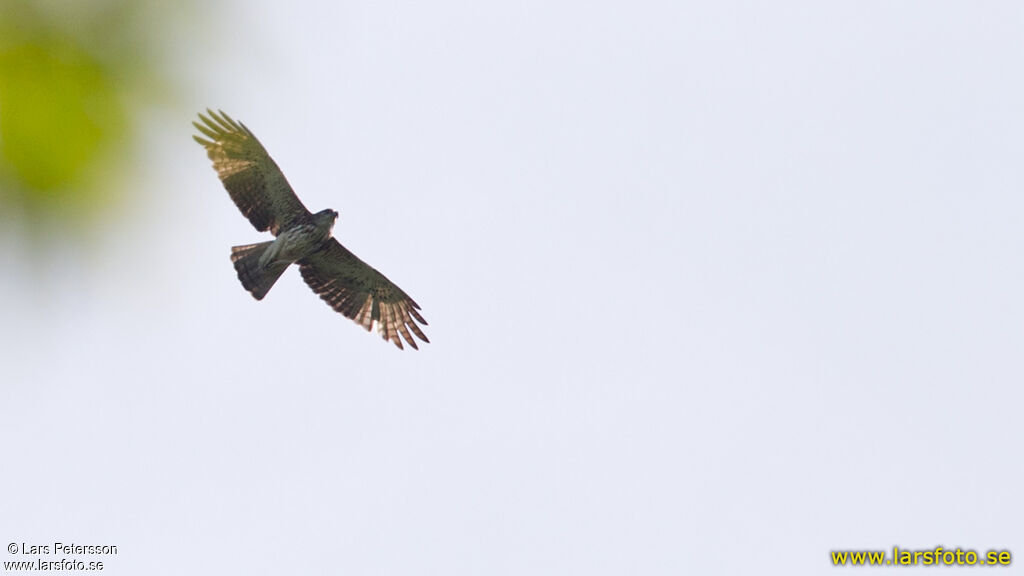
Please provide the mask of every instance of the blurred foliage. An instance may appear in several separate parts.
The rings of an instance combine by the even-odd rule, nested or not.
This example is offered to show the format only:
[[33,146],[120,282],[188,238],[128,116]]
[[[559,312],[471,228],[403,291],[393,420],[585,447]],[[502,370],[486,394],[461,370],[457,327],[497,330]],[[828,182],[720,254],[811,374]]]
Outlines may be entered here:
[[173,83],[161,71],[161,53],[174,47],[158,45],[157,40],[168,35],[157,33],[175,16],[184,13],[182,2],[146,2],[137,0],[0,0],[0,208],[4,221],[23,220],[30,226],[20,227],[44,235],[55,226],[64,229],[87,229],[98,222],[98,216],[117,206],[120,180],[128,171],[136,145],[139,111],[158,102]]

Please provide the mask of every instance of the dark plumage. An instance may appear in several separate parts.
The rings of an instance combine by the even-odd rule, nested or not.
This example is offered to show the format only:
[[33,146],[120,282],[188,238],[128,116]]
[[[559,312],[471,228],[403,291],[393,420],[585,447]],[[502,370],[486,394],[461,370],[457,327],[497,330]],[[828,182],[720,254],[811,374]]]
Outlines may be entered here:
[[205,137],[192,136],[205,149],[231,199],[257,230],[272,232],[276,240],[232,248],[231,258],[241,283],[258,300],[262,299],[289,265],[298,262],[302,277],[311,288],[335,310],[370,330],[376,325],[381,336],[403,349],[402,339],[418,350],[413,334],[425,342],[430,342],[417,323],[428,324],[418,312],[419,306],[403,291],[379,272],[352,254],[330,235],[337,213],[330,209],[311,214],[295,194],[277,165],[249,129],[222,112],[207,111],[207,115],[199,114],[202,123],[192,122]]

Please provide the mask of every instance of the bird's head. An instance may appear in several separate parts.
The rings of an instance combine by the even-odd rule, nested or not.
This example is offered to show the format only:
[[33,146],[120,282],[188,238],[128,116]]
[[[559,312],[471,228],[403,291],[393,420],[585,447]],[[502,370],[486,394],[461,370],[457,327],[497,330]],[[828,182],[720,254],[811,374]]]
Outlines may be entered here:
[[326,209],[319,212],[314,215],[314,221],[318,228],[325,228],[330,231],[339,215],[335,210],[330,209]]

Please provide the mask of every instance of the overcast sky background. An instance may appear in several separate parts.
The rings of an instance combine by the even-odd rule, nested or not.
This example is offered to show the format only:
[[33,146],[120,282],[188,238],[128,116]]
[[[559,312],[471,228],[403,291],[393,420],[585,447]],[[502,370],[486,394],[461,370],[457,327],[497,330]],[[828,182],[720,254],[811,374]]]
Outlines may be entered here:
[[[115,544],[120,554],[102,558],[112,574],[827,574],[832,549],[1009,549],[1024,562],[1024,472],[1021,464],[1024,328],[1021,216],[1024,211],[1024,7],[1016,2],[474,2],[228,2],[210,9],[181,47],[176,67],[193,85],[182,111],[150,118],[129,209],[111,216],[98,248],[72,245],[35,267],[9,231],[0,247],[0,356],[4,377],[0,433],[5,440],[0,505],[1,542]],[[256,132],[309,209],[337,208],[336,237],[420,302],[432,343],[402,352],[328,309],[290,269],[261,303],[240,287],[228,258],[230,246],[264,240],[236,210],[191,134],[195,111],[220,107]]]

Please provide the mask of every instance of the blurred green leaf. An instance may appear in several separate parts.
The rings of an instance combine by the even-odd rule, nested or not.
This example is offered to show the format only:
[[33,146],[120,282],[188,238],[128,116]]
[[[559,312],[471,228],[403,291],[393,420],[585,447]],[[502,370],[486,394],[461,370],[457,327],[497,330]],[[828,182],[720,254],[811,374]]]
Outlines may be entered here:
[[0,53],[0,131],[0,153],[23,191],[35,191],[43,201],[60,200],[89,201],[68,191],[86,188],[85,169],[97,160],[103,150],[122,135],[125,127],[124,108],[119,101],[116,86],[101,64],[73,45],[52,42],[48,44],[25,43]]
[[[98,215],[107,213],[117,202],[120,181],[131,165],[138,113],[169,85],[156,61],[162,47],[153,44],[169,35],[153,33],[170,24],[164,11],[140,0],[77,0],[73,2],[42,2],[38,0],[4,0],[0,12],[0,212],[4,217],[22,219],[32,224],[29,229],[38,228],[40,223],[73,228],[88,227]],[[174,3],[172,8],[182,12],[180,3]]]

